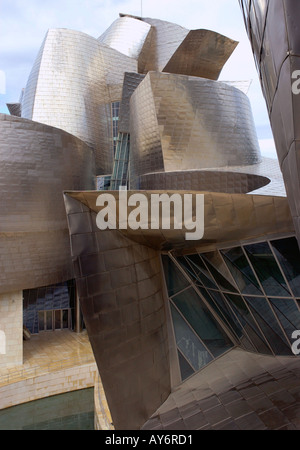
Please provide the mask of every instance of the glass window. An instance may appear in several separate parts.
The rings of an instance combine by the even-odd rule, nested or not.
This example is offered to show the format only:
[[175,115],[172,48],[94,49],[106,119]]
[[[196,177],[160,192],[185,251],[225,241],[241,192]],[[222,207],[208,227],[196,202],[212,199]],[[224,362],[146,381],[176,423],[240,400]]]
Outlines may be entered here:
[[244,247],[246,251],[266,294],[270,296],[290,296],[290,293],[284,279],[273,255],[269,246],[267,242],[249,245]]
[[209,274],[208,270],[198,254],[194,254],[196,255],[190,255],[186,257],[187,259],[191,264],[200,281],[200,285],[202,282],[205,287],[214,289],[218,289],[217,285],[216,285],[212,279],[210,274]]
[[234,311],[243,327],[243,334],[249,338],[256,348],[258,352],[265,354],[272,354],[272,353],[268,345],[257,326],[249,310],[246,305],[241,296],[229,294],[224,294],[230,303]]
[[53,312],[48,310],[47,312],[46,310],[46,327],[47,331],[52,331],[53,329]]
[[193,281],[197,281],[199,284],[199,281],[194,270],[185,257],[178,257],[177,260],[181,266],[185,271],[188,275],[188,276],[192,278]]
[[219,356],[233,346],[228,337],[227,336],[193,288],[191,288],[175,296],[172,300],[190,325],[212,354],[215,357]]
[[293,292],[296,297],[300,297],[300,254],[298,244],[296,238],[291,238],[287,239],[277,240],[271,242],[274,252],[277,258],[286,277]]
[[62,328],[61,311],[62,310],[57,310],[54,312],[55,316],[55,330],[58,330]]
[[231,292],[237,292],[237,290],[215,267],[211,264],[206,256],[202,254],[201,256],[205,262],[210,272],[218,284],[220,289],[223,290]]
[[62,313],[62,323],[63,329],[68,329],[69,327],[69,310],[63,310]]
[[182,382],[183,381],[191,376],[195,372],[188,362],[184,357],[178,349],[178,354],[179,363],[181,375]]
[[45,327],[45,322],[44,311],[39,311],[38,313],[39,327],[39,331],[44,331]]
[[199,370],[210,362],[213,358],[204,346],[179,313],[172,303],[170,303],[171,311],[173,320],[176,342],[178,347],[195,371]]
[[239,288],[242,293],[245,294],[262,295],[259,285],[255,276],[245,256],[243,251],[241,247],[238,247],[227,250],[223,250],[221,253]]
[[291,348],[284,335],[267,301],[263,298],[245,297],[245,299],[264,335],[268,341],[276,355],[291,355]]
[[171,296],[177,293],[185,288],[189,286],[189,282],[187,280],[170,258],[166,255],[162,255],[162,259],[165,277],[166,282],[168,290],[168,295]]
[[213,308],[214,308],[217,313],[232,330],[237,337],[240,338],[242,334],[242,328],[233,313],[228,306],[222,296],[222,294],[216,291],[211,291],[210,290],[208,294],[204,289],[199,288],[202,294]]
[[286,333],[286,334],[292,344],[293,340],[291,339],[292,333],[296,330],[300,330],[300,313],[297,306],[294,301],[295,300],[289,299],[275,299],[269,298],[272,305],[273,309]]

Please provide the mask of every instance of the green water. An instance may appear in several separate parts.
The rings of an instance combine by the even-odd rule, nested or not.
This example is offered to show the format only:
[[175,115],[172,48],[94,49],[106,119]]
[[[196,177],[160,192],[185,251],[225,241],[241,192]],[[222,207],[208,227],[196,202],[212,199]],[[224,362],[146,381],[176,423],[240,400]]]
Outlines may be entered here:
[[0,430],[94,430],[94,389],[91,388],[59,395],[8,408],[0,411]]

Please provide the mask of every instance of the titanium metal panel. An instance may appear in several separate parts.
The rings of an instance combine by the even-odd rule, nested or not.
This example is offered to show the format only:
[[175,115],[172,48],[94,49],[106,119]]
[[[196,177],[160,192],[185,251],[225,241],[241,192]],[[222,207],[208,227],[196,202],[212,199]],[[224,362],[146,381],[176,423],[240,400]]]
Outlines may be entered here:
[[236,193],[247,193],[261,188],[267,185],[272,181],[269,178],[253,174],[223,171],[213,171],[209,170],[203,171],[183,171],[160,173],[147,174],[140,177],[140,190],[150,190],[155,187],[156,190],[205,190],[211,192]]
[[121,100],[124,72],[137,72],[137,61],[107,46],[102,44],[92,37],[77,31],[62,29],[50,29],[47,34],[30,75],[22,102],[22,117],[30,119],[62,129],[72,134],[87,143],[95,152],[97,174],[110,173],[112,169],[113,159],[113,141],[111,131],[112,120],[111,115],[111,102]]
[[261,160],[260,151],[251,109],[247,96],[239,90],[224,83],[189,76],[150,72],[140,84],[131,97],[130,108],[131,160],[130,168],[131,172],[131,188],[138,187],[139,177],[148,173],[226,167],[258,164]]
[[253,51],[263,91],[268,109],[279,161],[285,183],[288,198],[295,225],[298,242],[300,242],[300,179],[299,174],[300,142],[300,129],[299,125],[300,113],[300,94],[293,94],[292,85],[295,80],[294,73],[300,69],[300,31],[299,27],[300,13],[300,3],[292,0],[253,1],[247,1],[240,0],[246,27]]
[[169,61],[163,70],[165,72],[194,76],[215,80],[217,80],[225,64],[235,49],[238,43],[218,33],[208,30],[192,30],[186,37]]
[[99,42],[108,46],[131,58],[138,60],[146,40],[151,28],[151,25],[146,23],[141,20],[138,20],[132,17],[124,16],[117,19],[98,39]]
[[[173,191],[169,190],[163,191],[152,190],[148,191],[128,191],[128,196],[139,192],[146,196],[150,206],[151,202],[151,194],[156,193],[161,194],[165,193],[171,195],[176,192],[182,196],[187,193],[198,194],[204,194],[204,222],[205,228],[204,237],[198,241],[187,241],[185,237],[186,230],[184,226],[179,230],[173,230],[172,220],[170,230],[161,229],[153,231],[149,225],[146,229],[132,230],[130,228],[118,232],[133,241],[157,250],[163,251],[172,249],[201,248],[210,244],[214,245],[254,238],[263,237],[265,241],[269,236],[279,233],[294,233],[293,223],[289,210],[287,199],[283,197],[279,197],[244,194],[232,194],[201,191]],[[89,192],[66,192],[67,196],[76,199],[89,209],[97,213],[101,209],[95,205],[100,192]],[[119,192],[111,191],[108,193],[115,197],[118,210]],[[195,205],[193,205],[193,217],[196,217]],[[129,213],[133,208],[127,208]]]
[[123,88],[122,95],[122,100],[120,104],[119,120],[118,124],[118,128],[119,132],[126,133],[130,133],[130,100],[132,95],[135,90],[143,80],[145,77],[145,75],[134,73],[125,73],[124,78]]
[[71,185],[75,189],[92,189],[95,170],[93,152],[85,143],[61,130],[17,117],[0,114],[0,198],[1,207],[0,214],[0,293],[33,288],[65,281],[73,277],[67,224],[62,192]]
[[11,115],[19,117],[21,117],[21,104],[19,103],[9,103],[8,102],[7,107]]
[[[171,385],[169,367],[169,349],[165,309],[162,291],[159,254],[154,250],[129,240],[117,231],[100,231],[96,226],[95,220],[96,214],[71,195],[67,194],[65,200],[71,238],[72,255],[81,307],[109,407],[115,428],[121,430],[130,430],[139,429],[168,396],[171,391]],[[94,191],[93,197],[100,194]]]
[[175,52],[186,37],[190,31],[185,28],[173,23],[161,20],[149,18],[143,18],[143,21],[151,25],[152,26],[151,39],[150,43],[148,45],[147,55],[144,68],[143,67],[142,73],[146,74],[150,71],[162,71]]

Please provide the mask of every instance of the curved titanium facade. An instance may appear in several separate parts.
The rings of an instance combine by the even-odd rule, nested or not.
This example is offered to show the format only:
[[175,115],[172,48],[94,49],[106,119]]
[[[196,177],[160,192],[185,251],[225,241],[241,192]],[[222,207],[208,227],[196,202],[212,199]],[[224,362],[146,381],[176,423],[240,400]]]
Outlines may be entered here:
[[93,187],[93,176],[95,172],[93,152],[87,145],[75,137],[61,130],[34,122],[6,115],[0,115],[0,162],[1,209],[0,214],[0,292],[3,293],[53,284],[73,278],[73,269],[71,263],[69,239],[62,192],[71,186],[75,189],[88,189]]
[[[176,255],[215,251],[216,246],[233,246],[247,239],[270,239],[275,235],[293,234],[293,226],[286,198],[277,197],[205,193],[205,232],[202,241],[186,241],[183,230],[143,230],[112,230],[100,231],[96,224],[96,215],[99,210],[95,203],[100,192],[66,192],[65,199],[71,237],[72,253],[80,299],[89,334],[115,427],[119,429],[137,429],[150,417],[162,402],[159,397],[166,398],[172,387],[180,382],[176,369],[177,360],[174,356],[173,337],[169,328],[178,325],[178,340],[195,341],[188,330],[185,334],[186,326],[176,312],[172,311],[174,322],[172,326],[164,305],[164,285],[161,279],[161,269],[159,258],[161,251],[176,249]],[[198,370],[209,362],[241,341],[246,347],[246,339],[237,340],[228,323],[202,298],[204,314],[210,324],[207,336],[210,351],[203,349],[197,365],[193,370]],[[171,281],[166,280],[167,286],[176,285],[176,289],[171,296],[188,288],[192,284],[176,270],[164,268]],[[114,196],[118,208],[120,195],[117,191],[109,194]],[[143,191],[149,200],[153,191]],[[182,307],[192,301],[192,293],[188,302],[183,299]],[[132,190],[128,195],[136,193]]]
[[248,193],[261,188],[267,185],[271,182],[269,178],[253,174],[224,171],[213,171],[209,170],[203,171],[183,171],[160,173],[147,174],[140,177],[140,190],[150,190],[154,185],[157,190],[198,190],[200,191],[205,190],[210,192],[237,193]]
[[175,73],[180,74],[200,77],[213,80],[217,80],[224,66],[236,47],[238,43],[224,36],[209,30],[191,30],[164,68],[163,72]]
[[269,114],[278,156],[286,187],[289,202],[294,220],[298,241],[300,240],[299,163],[300,147],[299,124],[300,98],[299,93],[293,93],[293,83],[297,82],[298,72],[300,68],[300,51],[299,38],[300,34],[298,24],[300,17],[300,4],[292,0],[278,0],[248,1],[240,0],[241,5],[249,38],[253,49],[254,56]]
[[[75,278],[81,307],[115,429],[140,429],[183,380],[234,349],[273,355],[290,355],[290,331],[300,325],[298,282],[300,271],[297,255],[293,249],[295,231],[277,162],[262,159],[249,101],[243,92],[232,85],[216,81],[223,66],[236,46],[236,42],[208,30],[189,30],[165,21],[122,15],[98,40],[84,34],[69,30],[49,30],[32,70],[21,104],[22,115],[42,123],[4,116],[1,122],[3,148],[0,181],[5,195],[1,219],[0,245],[3,281],[0,288],[8,291],[48,285]],[[204,235],[187,241],[185,225],[179,230],[177,218],[170,216],[170,227],[151,227],[148,214],[136,213],[134,206],[126,205],[126,219],[134,212],[138,226],[119,229],[124,224],[120,210],[124,198],[138,193],[149,206],[153,194],[163,194],[159,207],[162,211],[175,210],[170,199],[174,193],[185,216],[184,196],[189,193],[203,195]],[[116,229],[98,230],[96,218],[100,208],[97,204],[98,195],[106,195],[116,207]],[[199,218],[197,205],[192,205],[189,222]],[[96,175],[97,185],[111,192],[94,191],[91,178]],[[243,4],[264,6],[269,2],[257,1]],[[131,191],[117,190],[119,186],[130,187]],[[61,202],[64,189],[65,213]]]
[[[170,389],[169,356],[168,339],[159,256],[155,250],[131,241],[116,231],[103,232],[97,229],[95,212],[69,195],[65,195],[65,200],[71,238],[72,255],[76,274],[78,293],[89,336],[101,377],[108,403],[113,415],[114,426],[120,429],[135,429],[143,424],[154,411],[168,397]],[[94,192],[90,194],[94,200],[99,193]]]
[[130,106],[131,166],[130,164],[131,187],[135,189],[139,184],[138,178],[148,173],[177,171],[259,164],[261,160],[260,151],[252,114],[248,98],[241,91],[224,83],[180,75],[167,74],[150,72],[137,88],[131,97]]
[[112,124],[111,103],[121,99],[124,71],[137,71],[137,63],[134,59],[130,58],[107,46],[102,44],[92,37],[76,31],[63,29],[50,29],[47,34],[31,73],[27,84],[22,102],[22,117],[63,129],[84,141],[95,151],[97,175],[111,173],[113,161],[113,139],[111,133]]
[[98,41],[134,59],[138,60],[143,49],[146,40],[151,28],[150,24],[144,22],[128,16],[124,16],[117,19],[98,39]]

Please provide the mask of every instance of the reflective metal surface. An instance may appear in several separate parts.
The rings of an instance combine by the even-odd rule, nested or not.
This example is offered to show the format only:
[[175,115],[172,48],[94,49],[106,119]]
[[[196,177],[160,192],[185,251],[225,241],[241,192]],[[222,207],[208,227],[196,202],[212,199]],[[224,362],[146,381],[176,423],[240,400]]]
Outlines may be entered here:
[[97,175],[111,173],[113,160],[113,140],[111,134],[112,120],[110,103],[121,99],[124,71],[137,71],[137,61],[114,50],[83,33],[71,30],[59,29],[49,30],[35,62],[27,84],[22,102],[22,117],[30,119],[62,129],[72,134],[87,143],[95,152]]
[[31,121],[1,114],[0,119],[0,193],[1,200],[0,221],[0,292],[3,293],[53,284],[73,278],[67,223],[62,195],[62,191],[71,186],[75,189],[88,189],[93,187],[93,176],[95,172],[93,152],[85,143],[63,131]]
[[286,186],[288,198],[299,242],[300,242],[300,229],[299,160],[300,150],[299,121],[300,113],[299,106],[300,98],[299,94],[293,94],[292,84],[297,80],[293,74],[300,69],[300,33],[298,24],[300,17],[300,2],[289,0],[250,0],[239,0],[243,12],[247,31],[252,47],[256,64],[269,113],[272,128],[278,157]]
[[146,40],[151,28],[151,25],[144,22],[127,16],[124,16],[117,19],[98,39],[98,41],[134,59],[138,59],[141,53]]
[[260,151],[249,101],[246,95],[239,90],[224,83],[188,76],[150,72],[139,85],[131,97],[130,107],[131,163],[130,168],[131,188],[139,187],[139,176],[154,172],[201,169],[258,164],[261,160]]
[[[109,231],[105,232],[98,230],[95,221],[96,214],[70,194],[65,196],[65,200],[71,238],[72,255],[76,275],[78,292],[90,340],[113,419],[114,426],[118,429],[138,429],[168,396],[171,388],[168,356],[169,350],[165,310],[163,299],[159,255],[156,251],[127,239],[117,231]],[[99,192],[89,194],[95,199]]]
[[[181,249],[185,251],[212,249],[220,243],[231,243],[246,239],[293,233],[293,225],[286,199],[264,196],[239,195],[205,193],[205,231],[204,240],[196,242],[185,241],[184,230],[113,230],[101,231],[96,227],[97,198],[100,192],[66,192],[65,201],[71,238],[72,254],[80,300],[88,331],[114,423],[115,429],[135,429],[140,427],[155,410],[171,391],[171,376],[168,355],[170,350],[167,329],[160,270],[159,255],[161,250]],[[116,199],[118,206],[119,192],[110,192]],[[154,191],[142,191],[149,198]]]
[[21,104],[19,103],[8,103],[7,105],[8,111],[9,109],[10,114],[19,117],[21,117]]
[[210,30],[192,30],[186,37],[164,68],[163,72],[175,73],[217,80],[224,65],[238,44],[237,42]]
[[[208,30],[190,31],[170,22],[122,15],[98,40],[79,32],[62,29],[48,31],[32,70],[21,103],[22,116],[31,120],[2,116],[0,185],[3,196],[0,231],[1,292],[48,285],[75,277],[83,314],[113,420],[116,429],[138,429],[148,420],[180,382],[176,344],[161,263],[161,254],[171,251],[177,256],[192,253],[213,251],[226,247],[294,235],[294,228],[278,164],[261,156],[249,101],[245,94],[232,83],[214,81],[236,45],[234,41]],[[107,189],[110,181],[122,183],[129,163],[130,194],[142,192],[148,201],[153,193],[166,194],[204,194],[204,237],[195,241],[186,241],[185,229],[157,229],[98,230],[96,223],[98,191],[90,191],[96,186]],[[244,6],[259,5],[256,12],[265,13],[262,2],[243,2]],[[119,207],[121,192],[110,191]],[[235,343],[229,335],[229,343],[224,349]],[[236,84],[247,91],[247,84]],[[297,172],[295,164],[288,169]]]

